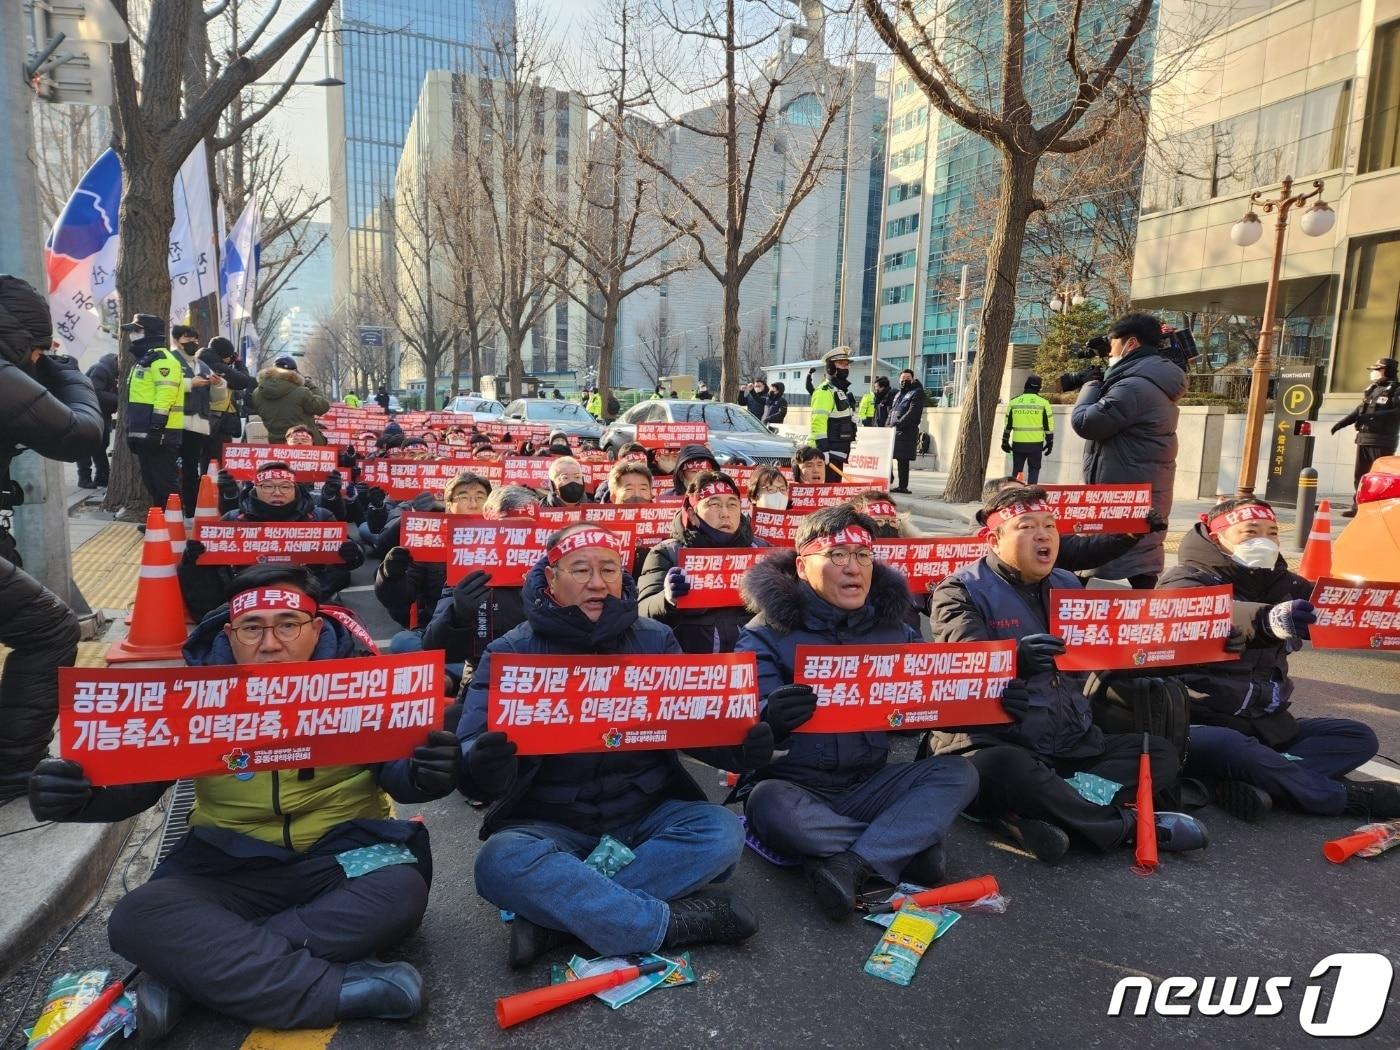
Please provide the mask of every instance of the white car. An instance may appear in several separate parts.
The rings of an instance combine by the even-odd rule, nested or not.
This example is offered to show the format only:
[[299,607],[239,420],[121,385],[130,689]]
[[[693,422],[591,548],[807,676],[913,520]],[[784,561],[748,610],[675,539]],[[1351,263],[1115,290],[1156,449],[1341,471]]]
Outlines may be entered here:
[[481,397],[464,395],[453,398],[446,407],[445,411],[461,414],[469,414],[475,422],[488,422],[498,418],[504,413],[505,409],[504,405],[498,401]]

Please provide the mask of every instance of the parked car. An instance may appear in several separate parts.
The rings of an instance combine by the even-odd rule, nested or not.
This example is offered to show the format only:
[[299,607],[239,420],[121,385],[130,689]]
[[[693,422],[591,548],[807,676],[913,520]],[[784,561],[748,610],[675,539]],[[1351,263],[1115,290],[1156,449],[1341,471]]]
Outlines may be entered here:
[[661,399],[640,402],[619,416],[603,435],[602,446],[613,458],[622,446],[635,439],[636,424],[642,422],[705,422],[709,431],[709,446],[720,464],[785,466],[790,464],[795,447],[792,439],[773,433],[747,410],[736,404],[708,401]]
[[515,421],[544,426],[594,442],[600,441],[604,429],[576,402],[546,398],[519,398],[507,405],[500,419],[504,421]]
[[469,414],[475,422],[489,422],[503,415],[505,408],[500,401],[480,397],[463,395],[453,398],[446,407],[445,411],[460,414]]
[[1356,493],[1357,513],[1343,528],[1333,547],[1330,576],[1400,583],[1400,455],[1377,458]]

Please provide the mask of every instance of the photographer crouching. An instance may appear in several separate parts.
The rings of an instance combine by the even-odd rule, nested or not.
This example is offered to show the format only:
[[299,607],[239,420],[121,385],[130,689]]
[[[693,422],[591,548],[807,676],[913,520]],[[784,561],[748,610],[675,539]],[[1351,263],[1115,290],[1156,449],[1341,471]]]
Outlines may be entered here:
[[0,804],[25,795],[29,773],[47,754],[57,709],[57,667],[74,665],[79,629],[76,617],[61,599],[20,568],[19,553],[9,527],[13,508],[23,503],[23,492],[10,476],[11,461],[26,448],[44,457],[67,462],[102,454],[104,425],[95,390],[71,358],[47,354],[52,342],[52,324],[46,299],[21,278],[0,274],[0,643],[10,649],[0,681]]
[[[1155,316],[1132,312],[1119,319],[1107,333],[1107,367],[1101,374],[1095,369],[1068,378],[1084,380],[1070,420],[1074,431],[1086,441],[1083,462],[1084,484],[1151,484],[1153,506],[1164,519],[1171,513],[1177,452],[1178,402],[1188,387],[1184,369],[1161,353],[1163,326]],[[1164,569],[1164,531],[1145,535],[1129,552],[1095,570],[1095,577],[1112,580],[1126,579],[1134,589],[1151,589]]]

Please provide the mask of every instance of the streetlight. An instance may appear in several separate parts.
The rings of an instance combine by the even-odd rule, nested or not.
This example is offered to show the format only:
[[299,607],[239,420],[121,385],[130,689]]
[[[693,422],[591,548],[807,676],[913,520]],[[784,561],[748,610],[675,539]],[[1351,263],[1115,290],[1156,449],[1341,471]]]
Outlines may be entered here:
[[1048,304],[1052,312],[1060,313],[1066,312],[1073,307],[1080,307],[1087,301],[1085,296],[1080,292],[1069,288],[1056,291]]
[[1293,195],[1293,181],[1291,175],[1282,180],[1278,197],[1262,200],[1262,191],[1256,190],[1250,195],[1250,210],[1230,229],[1232,243],[1244,249],[1260,241],[1264,227],[1254,207],[1257,203],[1265,213],[1276,213],[1274,250],[1263,310],[1263,318],[1252,375],[1237,496],[1253,496],[1269,383],[1273,365],[1272,350],[1275,333],[1274,323],[1288,215],[1291,209],[1317,197],[1312,207],[1305,211],[1299,224],[1306,236],[1322,236],[1331,231],[1335,223],[1335,213],[1321,198],[1323,181],[1314,181],[1312,191]]

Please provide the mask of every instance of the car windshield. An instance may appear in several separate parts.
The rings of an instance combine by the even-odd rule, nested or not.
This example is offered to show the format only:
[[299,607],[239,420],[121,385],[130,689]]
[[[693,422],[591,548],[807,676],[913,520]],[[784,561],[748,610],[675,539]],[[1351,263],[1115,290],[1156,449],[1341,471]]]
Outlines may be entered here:
[[676,422],[705,422],[712,432],[745,433],[771,436],[771,432],[751,414],[740,406],[724,403],[691,401],[685,402],[670,402],[672,418]]
[[559,402],[551,401],[529,401],[522,404],[524,418],[532,420],[554,420],[574,422],[589,422],[593,421],[580,405],[568,401]]
[[451,409],[457,412],[469,412],[498,414],[504,409],[499,403],[491,400],[476,398],[456,398]]

